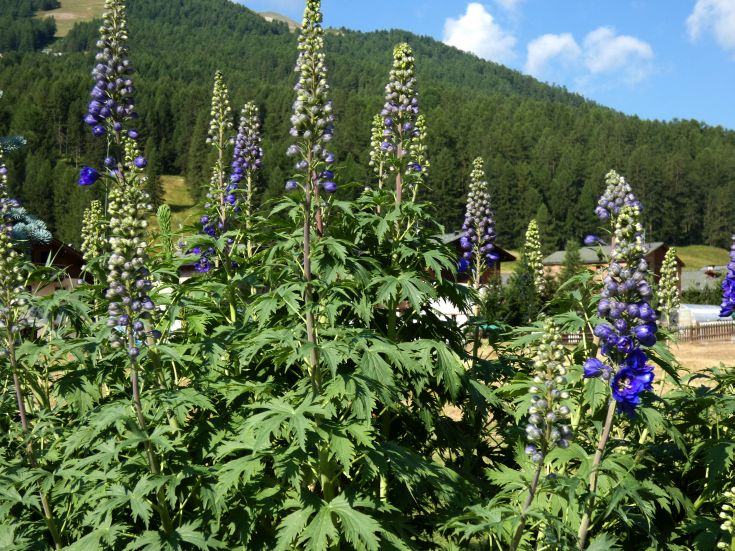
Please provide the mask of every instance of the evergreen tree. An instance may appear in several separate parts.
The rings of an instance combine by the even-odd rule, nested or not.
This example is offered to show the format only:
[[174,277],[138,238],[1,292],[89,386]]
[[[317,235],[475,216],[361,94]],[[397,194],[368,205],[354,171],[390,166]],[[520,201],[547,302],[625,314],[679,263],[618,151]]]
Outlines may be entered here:
[[161,176],[161,165],[158,150],[152,136],[146,142],[144,150],[144,155],[147,161],[146,172],[147,183],[146,184],[146,191],[148,192],[152,205],[156,208],[162,204],[164,199],[164,193]]
[[579,273],[583,270],[583,265],[578,242],[574,239],[567,239],[563,265],[559,278],[562,283],[567,281],[571,278]]
[[520,259],[504,290],[503,311],[503,319],[506,323],[516,326],[527,324],[537,318],[540,308],[539,296],[535,283],[535,278],[527,259],[524,254]]

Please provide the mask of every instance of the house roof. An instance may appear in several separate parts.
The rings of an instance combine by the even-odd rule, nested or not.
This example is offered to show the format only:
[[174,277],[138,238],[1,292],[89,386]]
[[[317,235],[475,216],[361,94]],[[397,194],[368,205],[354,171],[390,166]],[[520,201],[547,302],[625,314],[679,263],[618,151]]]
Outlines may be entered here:
[[[439,235],[439,239],[445,244],[454,244],[459,245],[459,241],[463,234],[464,233],[460,231],[456,231]],[[500,255],[500,262],[512,262],[518,259],[515,256],[501,247],[495,244],[495,248]]]
[[[606,259],[610,257],[612,247],[608,245],[602,245],[604,246],[582,247],[579,250],[582,264],[606,264]],[[566,251],[556,251],[543,260],[543,265],[563,265],[566,254]],[[649,243],[644,243],[645,254],[647,255],[662,247],[669,248],[662,242],[651,242]],[[684,263],[677,257],[678,262],[680,266],[684,266]]]
[[67,269],[68,274],[72,277],[79,277],[81,273],[84,262],[83,254],[79,251],[55,238],[47,243],[33,243],[31,250],[31,260],[34,264],[41,265],[48,263],[59,268]]

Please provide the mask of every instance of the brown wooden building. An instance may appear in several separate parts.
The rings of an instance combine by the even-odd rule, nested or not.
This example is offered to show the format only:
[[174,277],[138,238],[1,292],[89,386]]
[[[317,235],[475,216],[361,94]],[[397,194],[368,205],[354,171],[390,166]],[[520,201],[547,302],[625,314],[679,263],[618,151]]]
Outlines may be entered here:
[[[580,247],[579,252],[582,263],[586,268],[596,271],[607,267],[612,248],[608,245],[603,246]],[[654,274],[655,282],[660,278],[664,257],[669,247],[662,242],[644,243],[645,256],[650,272]],[[557,251],[545,258],[543,262],[546,274],[553,277],[558,276],[562,270],[567,251]],[[682,269],[685,265],[677,255],[677,272],[679,284],[681,286],[682,274]]]
[[[500,257],[499,261],[489,268],[482,274],[481,280],[482,284],[486,283],[496,276],[500,276],[502,262],[512,262],[516,260],[516,257],[501,247],[496,245],[495,248]],[[462,232],[454,232],[440,235],[439,237],[443,243],[454,247],[459,259],[464,252],[460,245],[460,240],[463,234]],[[470,275],[469,271],[463,273],[455,274],[458,282],[466,284],[469,281]],[[453,274],[443,274],[444,277],[451,278]]]
[[82,276],[84,263],[84,259],[82,253],[69,245],[67,245],[57,239],[53,239],[48,243],[33,243],[31,251],[31,261],[35,264],[39,266],[49,265],[65,271],[65,277],[58,282],[47,285],[41,289],[35,288],[33,291],[42,296],[48,295],[61,288],[66,289],[70,289],[83,282]]

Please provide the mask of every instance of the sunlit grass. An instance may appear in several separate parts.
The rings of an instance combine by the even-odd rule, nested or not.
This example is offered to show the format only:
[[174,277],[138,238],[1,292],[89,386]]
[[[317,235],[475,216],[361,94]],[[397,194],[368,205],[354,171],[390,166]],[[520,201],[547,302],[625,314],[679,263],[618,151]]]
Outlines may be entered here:
[[[198,219],[196,206],[189,192],[184,178],[180,176],[162,176],[162,183],[164,191],[164,202],[170,206],[172,211],[172,229],[176,232],[181,228],[191,225]],[[157,222],[154,215],[150,224],[153,231],[157,231]]]
[[697,270],[703,267],[717,265],[721,266],[728,264],[728,251],[725,249],[703,245],[689,245],[691,246],[676,247],[677,255],[685,264],[684,270],[690,271]]
[[78,22],[87,21],[101,16],[104,8],[104,0],[61,0],[61,7],[57,9],[48,11],[40,12],[36,17],[43,17],[52,16],[56,20],[57,30],[56,36],[61,37],[66,36],[72,27]]

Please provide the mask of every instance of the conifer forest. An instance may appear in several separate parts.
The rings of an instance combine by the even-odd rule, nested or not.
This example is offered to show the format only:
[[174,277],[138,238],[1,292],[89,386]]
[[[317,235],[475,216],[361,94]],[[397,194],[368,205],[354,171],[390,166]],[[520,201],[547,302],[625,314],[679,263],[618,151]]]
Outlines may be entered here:
[[[718,367],[692,370],[676,359],[682,273],[673,246],[655,268],[648,259],[647,242],[714,245],[731,251],[715,292],[721,325],[735,319],[735,132],[694,121],[646,122],[418,35],[398,30],[364,33],[331,27],[320,0],[304,0],[303,20],[294,32],[228,0],[105,0],[103,18],[75,24],[63,39],[54,23],[37,12],[60,7],[57,0],[0,1],[0,550],[551,550],[735,550],[735,352]],[[196,220],[181,228],[164,198],[163,176],[180,175],[196,204]],[[568,244],[566,259],[558,275],[544,268],[544,255]],[[511,278],[502,285],[500,266],[511,248],[519,251]],[[586,269],[576,245],[598,250],[599,270]],[[77,273],[54,257],[80,252]]]

